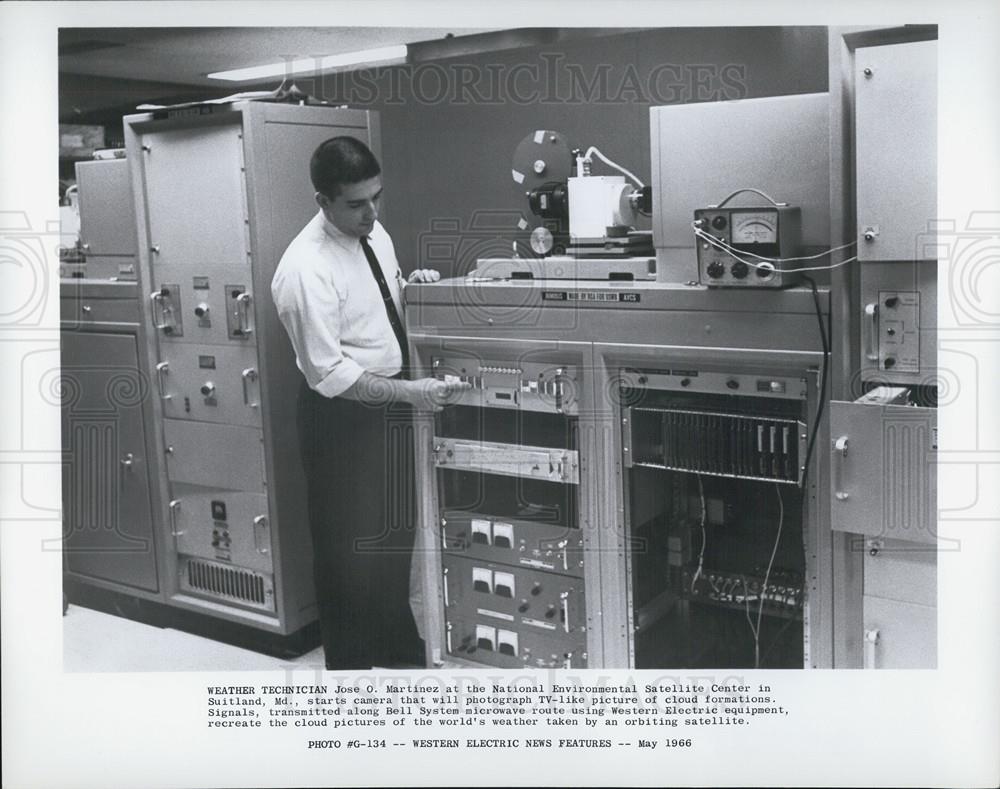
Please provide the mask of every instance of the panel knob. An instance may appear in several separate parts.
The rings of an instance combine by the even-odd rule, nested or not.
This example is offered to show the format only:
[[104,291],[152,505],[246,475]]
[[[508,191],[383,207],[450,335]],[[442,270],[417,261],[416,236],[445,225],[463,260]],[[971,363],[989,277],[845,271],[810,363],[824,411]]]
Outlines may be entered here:
[[201,387],[200,391],[203,396],[208,397],[214,394],[216,388],[214,383],[209,381],[204,383]]

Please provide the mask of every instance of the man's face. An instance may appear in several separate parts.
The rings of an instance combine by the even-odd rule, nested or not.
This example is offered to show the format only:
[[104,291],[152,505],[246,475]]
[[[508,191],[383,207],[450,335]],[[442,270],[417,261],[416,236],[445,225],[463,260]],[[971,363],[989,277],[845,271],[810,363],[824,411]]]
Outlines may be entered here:
[[378,212],[382,189],[380,175],[370,179],[352,184],[342,184],[336,198],[330,198],[320,193],[316,193],[316,200],[328,220],[343,233],[355,237],[366,236],[372,231]]

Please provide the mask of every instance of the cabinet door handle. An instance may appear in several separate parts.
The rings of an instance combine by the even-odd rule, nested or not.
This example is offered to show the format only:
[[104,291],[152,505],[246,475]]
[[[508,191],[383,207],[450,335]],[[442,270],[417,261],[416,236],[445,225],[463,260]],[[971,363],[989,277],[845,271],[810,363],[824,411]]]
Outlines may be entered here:
[[849,499],[849,493],[844,489],[843,476],[843,468],[845,464],[848,453],[849,441],[848,436],[844,435],[837,438],[834,443],[834,464],[835,468],[834,483],[834,493],[837,500],[843,501]]
[[877,649],[880,639],[880,633],[878,629],[870,629],[864,631],[864,664],[866,669],[873,669],[877,668]]
[[563,592],[560,594],[563,620],[563,628],[566,633],[570,633],[570,624],[569,599],[569,592]]
[[253,328],[250,313],[252,302],[252,298],[251,294],[244,292],[239,295],[236,299],[236,307],[239,330],[243,336],[249,335],[253,332]]
[[150,299],[152,304],[151,317],[154,328],[158,330],[162,330],[167,328],[171,325],[165,320],[164,297],[162,290],[158,290],[150,294]]
[[447,609],[450,605],[449,595],[448,580],[448,575],[449,571],[447,567],[443,571],[443,591],[444,605]]
[[866,320],[862,324],[867,327],[865,342],[865,355],[867,360],[872,361],[877,361],[879,357],[876,343],[876,339],[878,335],[878,306],[877,302],[865,304],[864,312]]
[[181,500],[175,499],[170,501],[168,507],[170,519],[171,535],[176,538],[183,535],[184,531],[177,529],[177,513],[181,506]]
[[164,377],[169,371],[169,363],[165,361],[156,364],[155,368],[159,395],[162,400],[168,400],[172,398],[172,396],[166,392]]
[[270,538],[268,530],[268,519],[266,515],[258,515],[253,520],[255,547],[258,553],[265,555],[270,553]]
[[255,408],[259,407],[259,400],[255,402],[250,400],[249,388],[249,384],[256,382],[258,378],[258,374],[255,368],[248,368],[243,370],[241,374],[243,390],[244,403],[251,408]]

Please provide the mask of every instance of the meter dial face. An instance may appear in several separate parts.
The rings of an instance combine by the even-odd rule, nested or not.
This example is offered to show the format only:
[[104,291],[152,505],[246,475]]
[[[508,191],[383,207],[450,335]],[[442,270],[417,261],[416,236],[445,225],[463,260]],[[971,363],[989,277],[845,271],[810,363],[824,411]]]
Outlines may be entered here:
[[776,223],[776,212],[757,212],[737,213],[732,214],[732,242],[738,244],[772,244],[777,242]]

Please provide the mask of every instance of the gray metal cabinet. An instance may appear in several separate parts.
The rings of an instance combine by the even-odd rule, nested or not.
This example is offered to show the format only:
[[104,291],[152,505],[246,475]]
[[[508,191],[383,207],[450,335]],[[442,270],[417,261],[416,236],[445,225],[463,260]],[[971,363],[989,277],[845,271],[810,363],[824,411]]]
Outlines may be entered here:
[[295,423],[296,391],[302,377],[270,296],[270,282],[284,249],[317,211],[308,170],[309,157],[320,143],[336,135],[354,135],[379,153],[377,115],[340,108],[243,102],[207,107],[199,115],[169,110],[124,118],[136,211],[144,322],[148,330],[157,443],[166,460],[156,482],[164,531],[164,596],[171,605],[287,636],[315,620],[311,545]]
[[134,280],[137,250],[135,219],[127,159],[116,159],[82,162],[76,163],[76,174],[80,197],[81,246],[86,258],[86,273],[89,278],[116,278]]
[[935,408],[937,377],[937,228],[937,34],[935,26],[908,26],[900,28],[835,30],[831,32],[831,140],[833,245],[856,243],[857,264],[831,272],[834,295],[834,397],[829,410],[829,520],[845,549],[836,556],[839,665],[846,667],[925,668],[936,665],[937,435]]
[[854,59],[858,257],[862,262],[884,260],[933,260],[936,256],[935,245],[922,242],[928,232],[928,225],[937,215],[936,182],[936,105],[937,99],[936,40],[857,48]]
[[886,539],[871,539],[866,541],[864,563],[864,664],[866,668],[932,668],[936,665],[937,617],[937,547],[920,545],[909,541]]
[[63,290],[62,370],[63,512],[65,565],[70,578],[130,593],[140,590],[152,593],[158,592],[157,549],[152,517],[150,482],[152,453],[144,423],[148,406],[149,383],[141,365],[137,332],[138,306],[135,284],[92,283],[76,279]]

